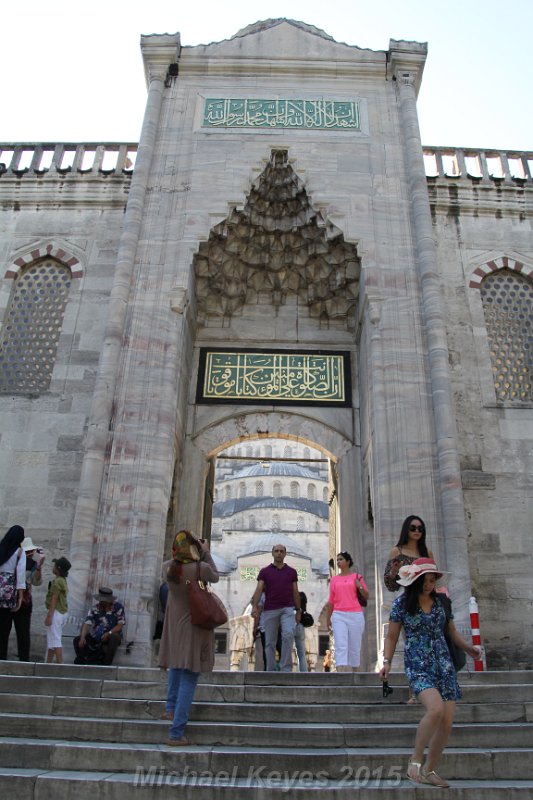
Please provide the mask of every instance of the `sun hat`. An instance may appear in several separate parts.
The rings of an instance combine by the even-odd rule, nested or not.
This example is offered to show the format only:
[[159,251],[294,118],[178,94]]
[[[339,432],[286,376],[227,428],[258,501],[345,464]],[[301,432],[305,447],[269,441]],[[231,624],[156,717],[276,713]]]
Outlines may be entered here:
[[117,597],[113,593],[112,589],[105,587],[100,587],[98,591],[93,597],[99,602],[107,603],[111,603],[115,601]]
[[37,545],[34,544],[31,538],[32,537],[25,537],[22,542],[21,546],[24,551],[25,552],[29,552],[37,549]]
[[53,560],[53,562],[61,573],[63,577],[67,577],[68,573],[72,566],[69,560],[65,557],[61,557]]
[[418,558],[411,564],[400,567],[398,574],[397,583],[405,587],[409,586],[422,575],[429,573],[434,573],[437,579],[442,578],[444,574],[450,574],[438,570],[435,561],[430,558]]

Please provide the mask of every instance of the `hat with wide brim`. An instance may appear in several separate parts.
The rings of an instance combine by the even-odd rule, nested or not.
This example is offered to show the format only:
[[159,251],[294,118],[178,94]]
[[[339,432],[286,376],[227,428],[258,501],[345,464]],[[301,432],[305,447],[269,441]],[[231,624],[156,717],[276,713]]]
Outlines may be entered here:
[[409,564],[399,568],[397,582],[398,584],[405,587],[409,586],[420,577],[428,573],[435,574],[437,580],[441,578],[445,575],[450,574],[438,570],[437,566],[433,559],[429,558],[420,558]]
[[25,537],[22,542],[21,546],[25,553],[26,552],[30,552],[37,549],[37,545],[34,544],[31,538],[32,537]]
[[106,587],[100,587],[98,593],[95,594],[94,597],[98,602],[111,603],[115,601],[116,597],[111,589]]

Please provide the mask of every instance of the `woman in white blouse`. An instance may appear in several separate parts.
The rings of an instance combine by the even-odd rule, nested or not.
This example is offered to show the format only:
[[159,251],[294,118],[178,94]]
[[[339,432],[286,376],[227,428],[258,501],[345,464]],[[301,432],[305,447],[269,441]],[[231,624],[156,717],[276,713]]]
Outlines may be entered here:
[[20,526],[16,525],[10,528],[0,542],[0,660],[7,660],[7,653],[8,641],[13,621],[13,613],[20,609],[24,590],[26,586],[26,556],[21,544],[25,537],[24,529]]

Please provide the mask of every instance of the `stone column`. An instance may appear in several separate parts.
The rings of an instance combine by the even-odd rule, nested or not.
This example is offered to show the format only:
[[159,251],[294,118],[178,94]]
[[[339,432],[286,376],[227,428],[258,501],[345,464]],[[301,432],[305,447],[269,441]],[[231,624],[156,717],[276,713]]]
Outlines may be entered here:
[[423,321],[427,338],[431,394],[435,428],[438,468],[437,479],[441,505],[446,563],[444,567],[453,574],[449,582],[456,615],[462,624],[468,617],[468,604],[471,588],[464,506],[458,450],[454,403],[448,363],[448,351],[445,321],[427,186],[417,114],[415,85],[418,78],[420,65],[414,65],[411,53],[402,54],[402,43],[396,43],[400,47],[393,51],[391,60],[398,93],[400,118],[411,209],[411,215],[417,258],[417,267],[420,280]]
[[151,76],[145,113],[137,156],[128,199],[109,304],[108,317],[89,418],[85,453],[81,475],[69,557],[73,565],[69,578],[69,625],[66,633],[75,633],[84,617],[89,599],[88,586],[106,458],[112,438],[112,415],[129,298],[147,188],[163,98],[165,72]]

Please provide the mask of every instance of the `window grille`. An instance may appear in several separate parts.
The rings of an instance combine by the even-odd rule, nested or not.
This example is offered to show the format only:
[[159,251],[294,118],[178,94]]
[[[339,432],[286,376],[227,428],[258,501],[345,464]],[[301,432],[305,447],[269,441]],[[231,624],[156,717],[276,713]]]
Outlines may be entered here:
[[510,270],[502,269],[485,275],[480,288],[495,388],[498,400],[507,402],[532,401],[533,366],[533,285],[528,279]]
[[16,281],[11,304],[7,312],[0,338],[0,392],[5,394],[16,393],[39,394],[48,390],[50,384],[72,276],[69,269],[50,259],[33,265],[23,271]]

